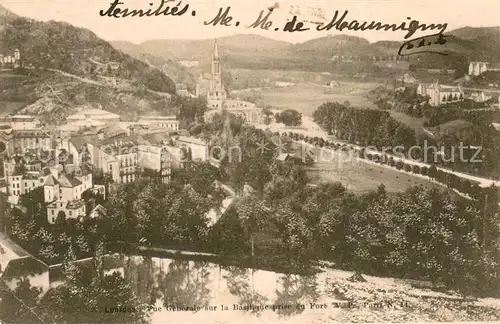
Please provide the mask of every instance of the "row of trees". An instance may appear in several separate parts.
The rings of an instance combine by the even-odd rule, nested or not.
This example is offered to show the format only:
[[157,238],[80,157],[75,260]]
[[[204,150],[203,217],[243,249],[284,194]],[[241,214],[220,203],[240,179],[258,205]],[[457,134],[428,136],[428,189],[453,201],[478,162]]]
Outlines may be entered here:
[[[373,146],[379,149],[388,148],[402,147],[407,158],[419,160],[434,155],[436,149],[444,153],[443,157],[424,162],[437,164],[442,167],[479,175],[496,178],[500,170],[498,159],[500,152],[500,135],[490,123],[496,112],[473,111],[469,112],[463,112],[464,119],[471,123],[470,127],[459,130],[453,128],[440,130],[439,136],[432,137],[426,134],[416,134],[414,130],[391,117],[388,112],[377,110],[348,108],[344,105],[334,102],[330,102],[320,106],[314,114],[315,121],[331,134],[335,135],[341,139],[364,146]],[[471,159],[477,150],[465,152],[466,156],[462,156],[463,151],[459,147],[478,147],[482,151],[476,157],[482,163],[476,163]],[[429,114],[442,114],[439,109],[428,109]],[[420,149],[413,150],[411,157],[408,149],[413,146]]]
[[384,111],[369,109],[360,109],[352,108],[336,102],[328,102],[323,104],[313,113],[314,121],[329,133],[334,135],[341,139],[357,144],[374,146],[380,149],[387,146],[394,147],[402,145],[406,149],[417,144],[415,133],[412,129],[391,117],[389,113]]
[[[475,201],[457,200],[444,191],[414,187],[393,197],[388,196],[383,185],[376,191],[357,196],[347,192],[340,183],[324,184],[314,187],[300,185],[307,179],[296,177],[280,175],[266,186],[264,200],[248,199],[225,214],[215,226],[217,233],[215,238],[219,252],[237,255],[253,250],[255,260],[273,260],[300,268],[317,259],[333,260],[337,266],[370,274],[428,280],[461,289],[466,293],[479,292],[491,294],[498,294],[498,256],[495,249],[487,250],[482,243],[483,236],[482,227],[484,209],[480,208]],[[498,221],[498,213],[488,214],[488,225]],[[498,234],[498,224],[488,228],[490,237]],[[487,246],[493,246],[499,242],[497,238]]]
[[397,169],[428,177],[433,180],[446,185],[449,187],[476,199],[482,195],[482,191],[478,184],[467,179],[461,178],[455,174],[438,169],[434,164],[421,167],[415,164],[406,163],[399,159],[385,154],[367,153],[365,149],[358,149],[351,145],[331,142],[318,137],[311,137],[296,133],[290,132],[286,134],[283,134],[284,138],[289,138],[296,141],[304,141],[309,144],[324,148],[330,149],[336,151],[341,151],[346,153],[350,151],[355,151],[358,158],[367,160],[382,164],[388,165]]

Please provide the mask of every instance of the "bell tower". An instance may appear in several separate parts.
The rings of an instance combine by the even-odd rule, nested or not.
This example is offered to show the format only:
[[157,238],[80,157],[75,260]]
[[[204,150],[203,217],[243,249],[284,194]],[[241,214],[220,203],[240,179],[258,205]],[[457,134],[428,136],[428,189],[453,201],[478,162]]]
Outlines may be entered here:
[[215,39],[214,48],[212,56],[211,73],[211,77],[209,89],[207,96],[207,101],[221,101],[214,104],[217,106],[214,108],[222,108],[222,101],[227,99],[227,95],[222,82],[222,76],[220,60],[218,48],[217,39]]

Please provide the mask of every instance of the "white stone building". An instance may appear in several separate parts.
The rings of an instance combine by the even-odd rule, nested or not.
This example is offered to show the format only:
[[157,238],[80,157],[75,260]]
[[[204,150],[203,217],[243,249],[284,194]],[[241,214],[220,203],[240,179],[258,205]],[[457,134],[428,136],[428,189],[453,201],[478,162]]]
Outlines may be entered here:
[[417,94],[430,97],[429,104],[432,106],[438,106],[449,103],[463,101],[464,99],[464,93],[461,87],[441,85],[437,81],[432,84],[419,84],[417,88]]

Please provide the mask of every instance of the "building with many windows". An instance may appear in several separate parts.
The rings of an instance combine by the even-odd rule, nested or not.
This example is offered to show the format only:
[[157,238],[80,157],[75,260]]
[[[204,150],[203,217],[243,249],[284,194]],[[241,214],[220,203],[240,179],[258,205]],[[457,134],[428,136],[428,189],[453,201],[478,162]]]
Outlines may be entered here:
[[500,63],[482,62],[470,62],[468,72],[469,76],[470,75],[478,76],[485,72],[490,71],[500,71]]
[[461,87],[453,86],[440,85],[437,80],[434,84],[419,84],[417,88],[417,94],[425,97],[429,97],[429,104],[432,106],[438,106],[453,102],[464,101],[464,93]]
[[142,170],[150,170],[158,172],[160,175],[163,183],[169,183],[171,179],[171,169],[172,157],[168,149],[164,146],[142,145],[138,145],[138,164]]

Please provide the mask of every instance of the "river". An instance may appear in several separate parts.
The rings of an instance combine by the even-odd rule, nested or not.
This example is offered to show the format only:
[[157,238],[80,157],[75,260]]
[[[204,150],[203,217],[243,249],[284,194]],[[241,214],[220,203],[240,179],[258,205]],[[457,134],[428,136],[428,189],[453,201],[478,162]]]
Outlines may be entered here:
[[[214,323],[222,321],[231,323],[243,321],[251,323],[273,322],[293,318],[303,313],[315,314],[308,311],[311,302],[317,302],[319,295],[316,276],[305,276],[278,274],[273,272],[248,269],[231,266],[221,266],[208,262],[139,257],[129,257],[125,262],[124,275],[142,301],[156,307],[152,311],[151,317],[152,323]],[[191,308],[187,310],[173,310],[174,307]],[[261,310],[257,309],[267,305],[272,308]]]
[[[322,268],[322,272],[309,276],[285,274],[268,271],[248,269],[231,266],[221,266],[210,262],[198,261],[176,260],[165,258],[133,256],[124,258],[120,267],[116,269],[122,273],[142,302],[154,307],[150,318],[152,323],[275,323],[279,322],[296,323],[306,323],[405,321],[468,320],[500,319],[500,317],[491,318],[491,306],[494,314],[500,314],[500,301],[496,299],[481,299],[471,302],[464,302],[457,294],[438,292],[413,287],[408,283],[397,279],[363,276],[366,281],[351,281],[352,272]],[[478,310],[469,314],[456,311],[466,307]],[[172,307],[191,308],[186,310],[173,310]],[[265,306],[269,309],[251,309]]]

